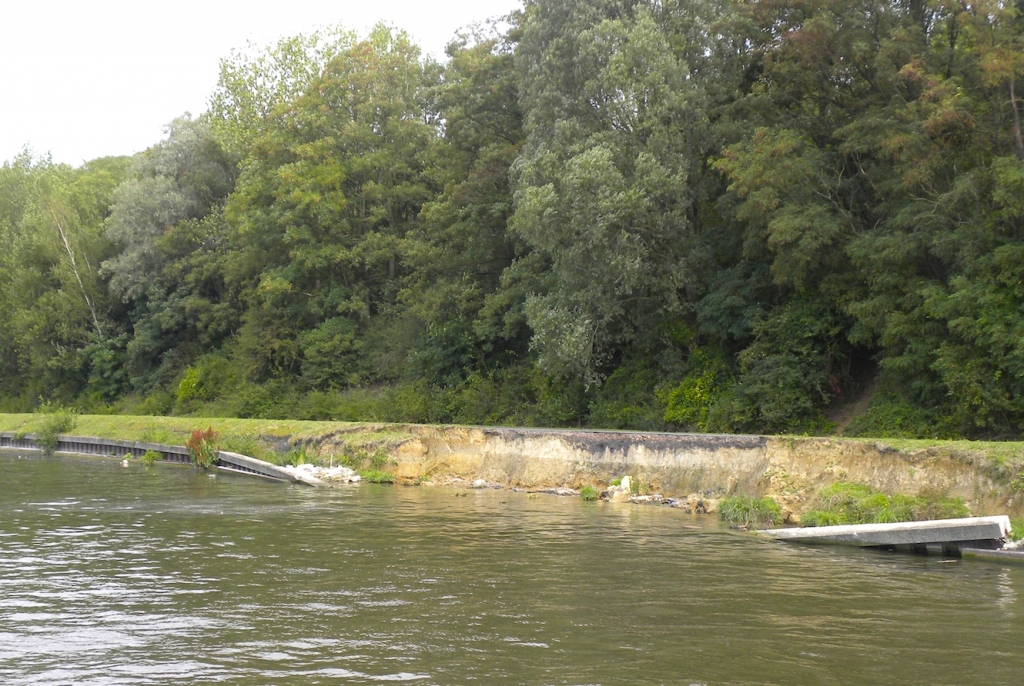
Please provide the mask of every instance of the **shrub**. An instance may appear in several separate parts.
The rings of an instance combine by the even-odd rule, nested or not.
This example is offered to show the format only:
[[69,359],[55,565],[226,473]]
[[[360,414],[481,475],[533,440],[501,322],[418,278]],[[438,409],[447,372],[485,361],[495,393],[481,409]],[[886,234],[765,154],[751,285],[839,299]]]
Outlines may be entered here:
[[163,458],[162,454],[154,450],[147,450],[140,458],[141,462],[145,465],[150,466]]
[[739,356],[740,369],[731,392],[711,401],[708,406],[707,423],[710,430],[753,430],[770,433],[818,432],[826,427],[821,413],[850,381],[843,372],[853,353],[843,332],[849,330],[850,323],[846,315],[817,301],[797,299],[770,312],[753,325],[754,340]]
[[720,516],[731,524],[749,527],[770,527],[782,523],[782,514],[780,505],[773,499],[769,497],[756,498],[751,496],[730,496],[719,502],[718,509]]
[[586,485],[581,489],[580,493],[580,497],[585,501],[593,501],[597,500],[599,496],[599,492],[595,487],[590,485]]
[[202,470],[208,469],[215,465],[218,459],[216,441],[218,437],[217,432],[210,427],[206,430],[197,429],[192,432],[186,444],[187,449],[192,463]]
[[649,355],[636,354],[626,356],[622,364],[601,385],[591,387],[587,395],[594,397],[589,402],[589,413],[587,424],[594,428],[646,430],[660,430],[664,428],[662,416],[665,412],[663,393],[651,393],[652,389],[657,389],[665,376],[658,364],[659,360]]
[[253,436],[236,434],[222,436],[218,444],[219,449],[238,453],[275,464],[288,464],[289,456],[276,452],[265,442]]
[[720,355],[710,349],[697,349],[691,356],[690,362],[691,370],[676,387],[662,394],[666,407],[663,420],[668,423],[702,431],[710,431],[713,425],[709,419],[709,413],[712,407],[728,389],[732,381],[732,372]]
[[48,403],[44,403],[40,408],[44,415],[36,430],[37,442],[46,454],[51,454],[57,449],[59,435],[67,433],[73,430],[77,423],[77,413],[72,409]]

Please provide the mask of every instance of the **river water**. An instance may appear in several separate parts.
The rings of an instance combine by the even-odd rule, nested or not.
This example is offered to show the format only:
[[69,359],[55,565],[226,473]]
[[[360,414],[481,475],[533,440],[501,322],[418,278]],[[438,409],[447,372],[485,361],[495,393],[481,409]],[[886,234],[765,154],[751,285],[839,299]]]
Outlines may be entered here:
[[836,548],[803,547],[770,542],[722,527],[715,517],[685,515],[669,508],[582,502],[575,498],[486,490],[366,485],[318,490],[166,465],[121,467],[114,459],[27,457],[0,452],[0,680],[1,684],[353,684],[398,681],[426,684],[1024,684],[1024,568]]

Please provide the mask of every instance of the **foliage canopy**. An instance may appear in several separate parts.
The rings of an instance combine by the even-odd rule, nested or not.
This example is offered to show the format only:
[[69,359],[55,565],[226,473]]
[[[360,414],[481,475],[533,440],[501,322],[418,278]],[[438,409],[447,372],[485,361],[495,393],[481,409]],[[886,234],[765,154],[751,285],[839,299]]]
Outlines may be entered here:
[[0,168],[0,406],[31,410],[42,398],[99,411],[769,432],[824,431],[837,409],[862,399],[868,407],[846,430],[883,435],[1012,438],[1024,432],[1024,156],[1019,93],[1024,86],[1024,6],[1003,2],[728,0],[532,0],[502,21],[456,35],[442,64],[426,58],[404,32],[382,25],[363,36],[338,28],[232,54],[225,60],[207,113],[170,122],[165,139],[134,158],[103,158],[74,169],[25,152]]

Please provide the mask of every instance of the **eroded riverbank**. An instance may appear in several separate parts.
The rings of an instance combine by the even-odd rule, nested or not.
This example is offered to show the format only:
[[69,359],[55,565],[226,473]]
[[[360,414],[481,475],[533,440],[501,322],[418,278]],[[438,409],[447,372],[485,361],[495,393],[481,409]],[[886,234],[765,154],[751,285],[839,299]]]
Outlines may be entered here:
[[[935,493],[961,498],[974,514],[1024,514],[1024,499],[1016,489],[1024,463],[1024,444],[923,441],[893,441],[833,438],[712,435],[352,423],[157,417],[82,416],[76,429],[77,434],[181,444],[192,428],[211,426],[220,432],[228,448],[264,459],[287,460],[301,445],[304,458],[326,464],[374,457],[378,464],[404,482],[484,481],[508,488],[530,489],[593,486],[603,489],[613,480],[627,475],[641,484],[643,491],[677,499],[691,498],[716,499],[728,494],[770,495],[798,515],[820,488],[840,480],[861,483],[883,492],[909,494]],[[37,415],[0,415],[0,430],[29,431]]]

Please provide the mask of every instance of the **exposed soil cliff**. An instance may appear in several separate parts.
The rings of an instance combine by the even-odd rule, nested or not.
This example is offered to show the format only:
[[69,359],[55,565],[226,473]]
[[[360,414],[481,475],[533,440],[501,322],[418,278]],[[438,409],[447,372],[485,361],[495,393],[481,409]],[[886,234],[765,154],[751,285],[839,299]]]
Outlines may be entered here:
[[[737,493],[774,496],[795,513],[800,513],[818,489],[836,481],[854,481],[885,492],[915,495],[930,491],[962,498],[974,514],[1021,513],[1024,503],[1009,485],[1023,456],[994,457],[981,449],[971,451],[950,445],[896,449],[882,442],[849,439],[646,433],[597,431],[415,426],[407,425],[395,428],[406,437],[387,444],[393,470],[400,479],[481,479],[511,487],[604,486],[613,478],[630,475],[651,491],[674,497],[697,493],[711,497]],[[323,451],[340,453],[363,433],[354,429],[332,435],[320,446]],[[362,431],[379,431],[380,427],[362,427]]]

